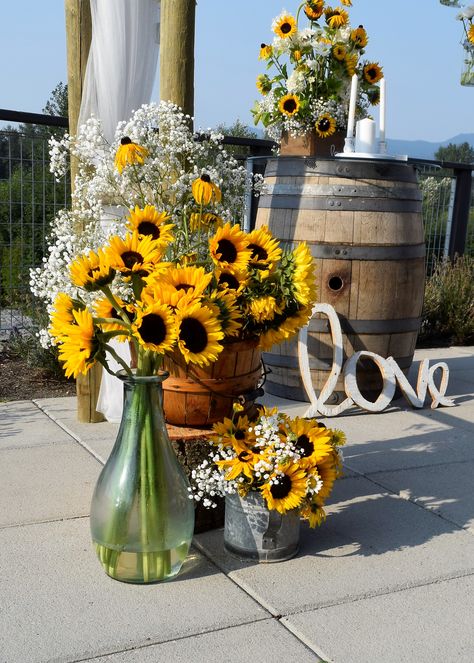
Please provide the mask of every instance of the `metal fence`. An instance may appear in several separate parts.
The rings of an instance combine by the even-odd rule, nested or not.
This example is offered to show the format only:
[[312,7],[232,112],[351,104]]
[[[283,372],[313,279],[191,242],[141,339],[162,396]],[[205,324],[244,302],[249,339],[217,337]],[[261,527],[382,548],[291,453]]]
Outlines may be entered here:
[[[22,130],[0,131],[0,340],[7,337],[10,330],[27,326],[33,301],[29,289],[29,269],[41,264],[43,256],[47,254],[47,239],[50,223],[59,210],[70,205],[70,184],[68,180],[58,184],[49,171],[48,134],[55,130],[46,130],[44,126],[67,127],[67,119],[0,110],[0,120],[23,122]],[[458,164],[411,159],[419,171],[420,184],[423,194],[423,214],[427,251],[427,273],[431,272],[437,259],[464,253],[474,254],[474,191],[471,185],[474,165]],[[227,137],[224,142],[228,145],[238,146],[242,159],[253,157],[246,162],[251,172],[263,172],[266,160],[274,144],[270,141]],[[256,214],[256,198],[248,198],[250,203],[247,224],[252,227]]]

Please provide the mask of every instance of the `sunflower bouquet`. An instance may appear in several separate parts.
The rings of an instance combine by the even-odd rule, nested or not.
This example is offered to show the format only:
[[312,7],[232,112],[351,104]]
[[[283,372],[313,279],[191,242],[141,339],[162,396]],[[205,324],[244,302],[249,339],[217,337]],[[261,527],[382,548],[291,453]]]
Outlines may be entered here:
[[[378,104],[380,99],[379,82],[383,76],[382,69],[378,63],[362,59],[369,39],[367,33],[362,24],[355,28],[350,27],[347,7],[352,5],[351,0],[341,0],[341,6],[333,7],[320,0],[308,0],[299,6],[295,16],[285,11],[274,19],[272,25],[274,36],[272,43],[261,43],[259,58],[267,63],[267,72],[258,76],[256,85],[263,98],[256,102],[252,110],[256,124],[262,122],[271,137],[278,141],[283,132],[295,136],[315,130],[318,137],[326,138],[347,127],[351,79],[356,73],[359,80],[356,114],[359,119],[367,117],[370,106]],[[302,12],[309,21],[307,26],[300,29],[299,22]]]
[[[86,161],[76,188],[89,205],[88,210],[95,213],[95,202],[112,186],[126,204],[115,224],[115,231],[100,245],[72,256],[65,268],[71,287],[57,291],[50,309],[51,322],[49,333],[58,349],[67,377],[85,373],[98,361],[111,373],[109,357],[117,361],[121,370],[131,375],[132,369],[115,350],[110,340],[129,341],[136,375],[152,375],[161,367],[165,355],[174,357],[179,364],[204,367],[216,361],[229,340],[253,338],[264,349],[293,335],[308,321],[315,298],[313,262],[308,246],[301,244],[294,250],[283,250],[266,226],[247,233],[231,219],[232,205],[224,206],[226,193],[232,198],[232,175],[240,172],[235,164],[219,170],[202,166],[197,157],[193,164],[191,156],[202,156],[202,145],[188,145],[185,141],[187,129],[182,122],[172,130],[162,121],[158,131],[151,129],[141,116],[140,123],[125,127],[136,134],[122,136],[113,150],[94,163]],[[167,150],[177,157],[165,170],[161,150]],[[218,150],[214,162],[225,163],[226,157]]]
[[211,440],[212,449],[208,458],[192,471],[192,486],[190,490],[195,500],[201,501],[205,507],[212,508],[216,506],[215,497],[237,493],[244,497],[251,491],[260,492],[269,510],[275,510],[282,514],[297,508],[302,518],[308,520],[311,527],[316,527],[325,519],[324,504],[331,492],[335,481],[342,473],[342,456],[340,448],[345,442],[345,435],[340,431],[328,429],[314,419],[292,418],[274,409],[262,408],[257,419],[252,421],[246,416],[235,416],[214,425]]

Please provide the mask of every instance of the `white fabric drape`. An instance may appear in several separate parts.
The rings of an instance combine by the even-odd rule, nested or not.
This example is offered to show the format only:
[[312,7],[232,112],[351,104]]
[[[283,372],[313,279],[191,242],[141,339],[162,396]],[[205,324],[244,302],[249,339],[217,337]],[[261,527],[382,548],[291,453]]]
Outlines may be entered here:
[[106,139],[112,141],[117,123],[129,119],[133,110],[150,101],[156,70],[159,48],[159,34],[160,4],[158,0],[90,0],[92,20],[92,40],[86,70],[79,120],[79,127],[92,115],[100,119]]
[[[112,143],[118,122],[129,119],[133,110],[150,101],[155,77],[159,50],[160,0],[90,0],[92,21],[92,40],[87,64],[78,125],[82,125],[93,115],[101,121],[105,138]],[[123,389],[121,381],[103,370],[101,385],[96,409],[104,415],[108,421],[117,422],[121,420]],[[126,362],[130,362],[129,344],[111,341],[113,348]],[[107,360],[112,371],[121,368],[109,354]],[[103,224],[110,223],[110,209],[104,209]],[[116,217],[121,215],[115,210]]]

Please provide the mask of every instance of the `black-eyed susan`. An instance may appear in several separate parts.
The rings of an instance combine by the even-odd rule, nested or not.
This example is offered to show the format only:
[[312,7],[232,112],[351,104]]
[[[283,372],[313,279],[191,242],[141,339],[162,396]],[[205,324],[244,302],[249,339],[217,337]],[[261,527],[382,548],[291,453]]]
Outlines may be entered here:
[[373,87],[367,91],[367,98],[370,103],[370,104],[375,106],[379,104],[380,102],[380,89],[377,87]]
[[251,251],[248,247],[248,236],[240,228],[239,224],[233,225],[226,223],[222,228],[218,228],[214,236],[209,238],[209,250],[211,258],[215,265],[223,269],[228,268],[239,271],[246,270],[251,256]]
[[304,10],[305,14],[309,20],[313,21],[317,21],[321,17],[324,12],[324,0],[314,0],[309,2],[304,6]]
[[273,22],[272,28],[275,34],[281,38],[285,39],[290,37],[297,32],[297,26],[295,18],[289,14],[282,14]]
[[61,342],[59,348],[59,360],[63,363],[66,377],[72,377],[76,378],[80,374],[86,374],[95,362],[94,356],[98,349],[93,320],[91,313],[86,309],[73,311],[74,324],[65,324],[61,334]]
[[153,240],[151,236],[147,236],[140,238],[137,231],[126,235],[124,239],[118,236],[112,236],[109,241],[109,245],[106,251],[108,260],[112,267],[126,277],[135,274],[142,276],[146,276],[152,272],[155,266],[160,260],[162,253],[162,248],[159,243]]
[[250,266],[260,271],[262,277],[266,277],[273,271],[275,266],[280,260],[282,253],[279,243],[272,235],[267,226],[263,226],[248,233],[248,244],[251,254],[249,262]]
[[126,136],[121,139],[121,143],[116,153],[114,162],[115,166],[121,175],[126,165],[143,164],[145,159],[149,154],[146,148],[135,143],[127,136]]
[[108,285],[112,282],[115,275],[115,271],[111,265],[105,252],[100,248],[97,252],[90,251],[88,255],[80,255],[70,264],[70,277],[74,285],[81,287],[90,292],[99,290],[100,288]]
[[332,48],[332,53],[334,58],[339,61],[343,61],[345,58],[347,54],[347,50],[345,46],[343,44],[337,43]]
[[196,364],[200,366],[206,366],[216,361],[224,346],[220,342],[224,338],[224,334],[218,321],[209,307],[197,303],[186,306],[178,306],[176,313],[176,319],[178,331],[178,347],[186,362]]
[[154,240],[158,241],[163,247],[167,247],[169,243],[173,241],[174,237],[171,231],[175,224],[166,223],[171,217],[165,212],[158,212],[154,205],[146,205],[143,209],[136,205],[134,210],[130,209],[128,218],[127,228],[133,232],[137,231],[139,237],[149,236]]
[[357,53],[353,53],[351,54],[347,54],[344,60],[344,62],[348,76],[351,77],[355,74],[357,65],[358,63],[358,57]]
[[325,18],[326,22],[331,29],[337,29],[342,27],[349,22],[349,16],[346,10],[342,8],[335,8],[327,7],[325,10]]
[[196,231],[200,229],[207,230],[222,227],[224,223],[223,219],[219,216],[211,212],[194,212],[190,214],[189,220],[189,224],[191,231]]
[[161,282],[168,285],[177,290],[192,294],[197,297],[201,296],[209,285],[213,277],[212,272],[207,272],[203,267],[191,266],[177,266],[169,268],[161,279]]
[[222,194],[220,188],[213,182],[208,174],[204,173],[202,175],[194,180],[192,184],[192,194],[196,202],[200,205],[206,206],[212,202],[220,202]]
[[282,310],[273,296],[269,295],[264,295],[259,297],[256,297],[249,302],[248,307],[248,313],[257,324],[268,322],[274,320],[275,316],[281,314]]
[[333,450],[331,443],[330,431],[326,429],[321,429],[314,420],[296,417],[288,423],[288,430],[297,452],[301,455],[300,466],[308,468],[316,464],[332,454]]
[[272,474],[269,480],[263,484],[261,491],[267,505],[270,510],[275,510],[282,514],[292,509],[299,507],[306,495],[307,491],[307,473],[296,464],[287,464],[280,467],[278,471]]
[[214,309],[221,326],[224,333],[225,337],[232,337],[238,335],[242,327],[242,314],[236,302],[236,295],[228,290],[214,290],[205,300],[206,305]]
[[315,125],[316,132],[318,136],[322,138],[326,138],[331,136],[335,133],[336,129],[336,122],[335,118],[328,113],[322,113],[317,119]]
[[369,83],[373,85],[379,81],[383,78],[383,72],[381,68],[378,63],[367,63],[363,68],[363,73],[365,80]]
[[365,48],[368,43],[368,37],[367,33],[365,29],[362,25],[360,25],[351,31],[350,36],[351,40],[357,48]]
[[270,59],[271,58],[273,53],[273,49],[272,45],[268,45],[264,43],[261,43],[259,54],[259,59],[266,60]]
[[115,337],[118,341],[126,341],[130,334],[126,333],[127,323],[131,323],[134,317],[134,306],[127,304],[119,297],[115,294],[114,298],[121,311],[118,311],[107,297],[100,297],[94,304],[94,309],[96,314],[99,319],[109,321],[105,322],[96,321],[103,331],[124,331],[124,335],[119,335]]
[[270,78],[265,74],[260,74],[257,78],[256,82],[256,86],[258,90],[261,94],[265,96],[270,92],[272,88],[272,84]]
[[298,96],[294,94],[285,94],[280,100],[278,106],[280,112],[285,115],[289,117],[294,116],[299,111],[300,107],[300,100]]
[[165,304],[155,303],[138,309],[136,319],[132,326],[133,335],[137,338],[141,346],[146,349],[161,354],[171,351],[177,339],[177,326],[175,317],[170,307]]

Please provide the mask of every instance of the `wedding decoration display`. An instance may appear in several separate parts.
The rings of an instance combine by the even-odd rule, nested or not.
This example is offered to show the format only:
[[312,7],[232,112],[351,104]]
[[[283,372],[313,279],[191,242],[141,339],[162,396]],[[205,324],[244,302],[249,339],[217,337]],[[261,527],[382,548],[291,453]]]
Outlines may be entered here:
[[464,65],[461,77],[461,85],[468,86],[474,86],[474,9],[474,5],[470,5],[461,9],[457,17],[463,23],[463,39],[462,43],[464,51]]
[[[259,75],[256,85],[263,98],[256,102],[252,111],[255,123],[262,122],[272,139],[279,140],[282,134],[297,136],[314,131],[317,137],[325,139],[346,128],[348,121],[351,80],[356,75],[358,82],[354,114],[359,120],[368,116],[370,107],[379,103],[380,89],[378,84],[383,77],[382,67],[378,63],[363,58],[369,40],[367,32],[362,25],[355,27],[350,26],[348,7],[352,5],[351,0],[341,0],[342,6],[334,8],[320,0],[310,0],[299,5],[296,15],[284,11],[273,20],[272,27],[274,37],[271,43],[262,43],[259,56],[267,65],[267,73]],[[299,27],[304,14],[308,22],[306,28]]]
[[[279,556],[282,546],[277,533],[288,534],[281,517],[297,517],[289,529],[298,538],[300,517],[308,521],[311,528],[320,525],[325,518],[324,504],[331,492],[336,478],[341,475],[342,461],[340,447],[346,442],[342,431],[328,429],[314,419],[292,418],[276,409],[262,408],[257,418],[252,420],[236,411],[232,417],[214,425],[211,439],[212,449],[207,459],[192,472],[192,491],[194,498],[210,508],[216,507],[215,496],[226,496],[226,520],[224,538],[226,547],[242,556],[253,557],[267,561],[286,558],[297,551],[296,541],[285,541],[284,557]],[[244,528],[235,524],[239,513],[247,517]],[[253,534],[249,539],[249,527]],[[229,509],[233,517],[228,517]]]

